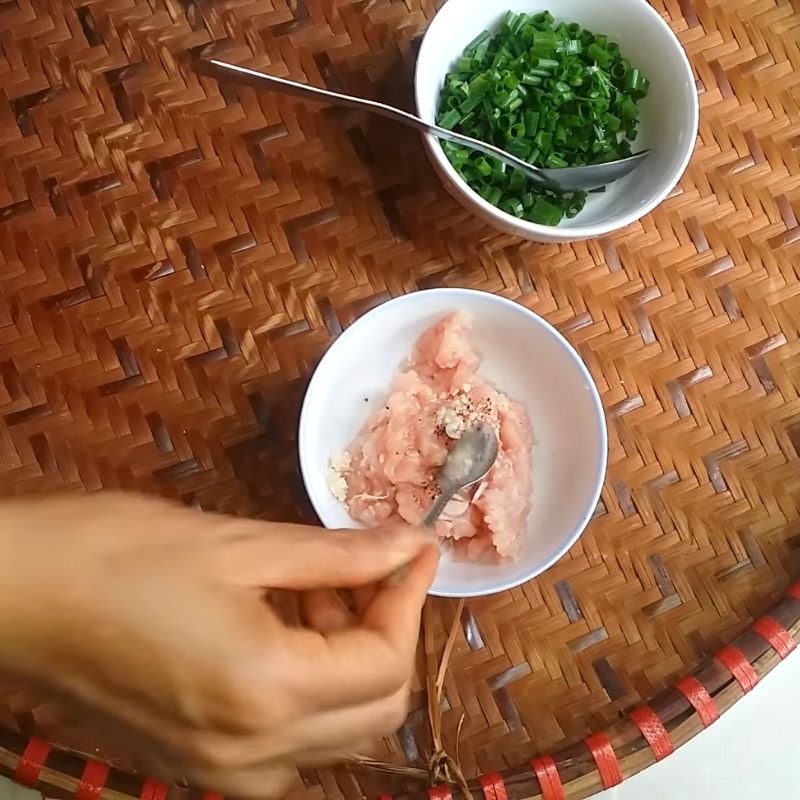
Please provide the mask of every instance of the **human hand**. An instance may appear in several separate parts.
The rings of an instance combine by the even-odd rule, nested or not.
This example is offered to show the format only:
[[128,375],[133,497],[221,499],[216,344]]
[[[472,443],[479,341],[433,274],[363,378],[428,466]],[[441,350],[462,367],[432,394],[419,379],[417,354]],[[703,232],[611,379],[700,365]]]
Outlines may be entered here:
[[[436,569],[437,551],[422,531],[401,527],[365,532],[335,532],[207,514],[151,499],[117,493],[0,503],[0,672],[21,680],[116,734],[163,779],[185,778],[201,787],[241,797],[281,797],[300,766],[324,764],[394,731],[405,718],[422,605]],[[303,590],[309,629],[284,624],[265,599],[267,589]],[[327,588],[373,587],[408,561],[414,565],[401,584],[363,590],[354,616],[337,604]]]

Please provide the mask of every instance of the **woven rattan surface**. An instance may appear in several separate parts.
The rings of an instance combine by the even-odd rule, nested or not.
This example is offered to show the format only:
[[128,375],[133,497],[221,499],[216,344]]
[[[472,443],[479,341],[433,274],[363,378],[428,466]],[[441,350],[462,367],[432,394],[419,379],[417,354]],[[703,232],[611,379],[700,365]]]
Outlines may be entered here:
[[[0,490],[6,494],[119,487],[158,493],[217,510],[272,519],[313,520],[298,474],[295,443],[298,410],[309,374],[332,338],[363,311],[399,293],[440,285],[475,287],[516,299],[549,319],[576,345],[599,385],[610,424],[610,465],[601,503],[586,535],[554,568],[524,588],[466,605],[446,682],[444,726],[451,748],[461,719],[460,760],[469,776],[517,767],[535,755],[579,741],[675,683],[776,604],[800,560],[800,221],[800,13],[792,0],[653,0],[683,41],[695,68],[701,107],[700,137],[692,164],[675,192],[655,213],[612,238],[569,246],[541,246],[498,234],[461,210],[436,181],[414,134],[364,117],[198,78],[188,65],[192,54],[218,55],[260,69],[407,105],[416,43],[436,8],[433,0],[110,0],[106,2],[5,0],[0,9]],[[112,756],[74,721],[10,688],[1,695],[0,766],[13,774],[26,736],[37,735],[89,752]],[[340,800],[403,790],[396,779],[369,772],[305,773],[296,798]],[[420,709],[378,755],[402,763],[426,755],[426,717]],[[561,774],[572,798],[601,786],[581,744]],[[612,736],[627,775],[653,760],[647,743],[618,728]],[[742,693],[740,686],[716,660],[700,675],[722,710]],[[52,795],[75,791],[81,765],[56,753],[44,775]],[[427,648],[440,650],[456,607],[440,601],[430,607]],[[746,631],[740,648],[763,674],[777,658],[758,636]],[[703,727],[669,699],[660,718],[680,717],[676,745]],[[787,598],[773,614],[790,631],[800,615],[800,601]],[[542,787],[523,778],[508,780],[511,796],[537,795]],[[116,776],[110,790],[138,795],[142,781]],[[424,706],[423,655],[415,703]]]

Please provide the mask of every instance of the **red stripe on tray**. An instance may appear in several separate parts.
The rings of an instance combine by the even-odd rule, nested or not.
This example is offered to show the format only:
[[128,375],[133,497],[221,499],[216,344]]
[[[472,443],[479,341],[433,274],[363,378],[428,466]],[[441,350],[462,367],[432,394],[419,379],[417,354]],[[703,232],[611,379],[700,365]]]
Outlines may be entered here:
[[587,737],[584,741],[594,760],[600,776],[601,782],[604,788],[608,789],[620,784],[623,780],[619,762],[608,737],[601,732]]
[[148,779],[144,784],[140,796],[140,800],[166,800],[168,788],[167,785],[159,781],[152,779]]
[[796,643],[790,632],[781,625],[772,617],[766,616],[755,621],[752,625],[752,630],[768,642],[783,660],[796,648]]
[[451,791],[448,787],[443,786],[439,787],[433,787],[428,789],[429,800],[452,800],[452,795]]
[[31,787],[35,785],[51,751],[51,745],[41,739],[30,738],[19,761],[14,774],[14,780],[24,786]]
[[558,771],[557,766],[553,758],[548,755],[532,759],[531,766],[539,783],[543,800],[565,800],[565,795],[563,787]]
[[208,792],[203,795],[203,800],[225,800],[221,794],[212,792]]
[[800,601],[800,582],[798,582],[789,587],[787,594],[788,596]]
[[637,727],[650,746],[657,761],[662,760],[674,752],[674,745],[666,729],[657,714],[648,706],[642,706],[631,711],[628,716]]
[[108,765],[92,760],[86,762],[80,782],[75,794],[75,800],[98,800],[105,784],[110,770]]
[[484,800],[508,800],[508,797],[503,779],[499,773],[491,773],[480,776],[479,780],[484,794]]
[[746,694],[755,687],[758,682],[758,676],[750,663],[740,650],[732,646],[726,646],[716,654],[715,658],[728,669]]
[[706,689],[700,681],[692,676],[686,676],[677,683],[675,688],[685,696],[688,701],[695,709],[704,727],[707,727],[717,720],[720,715],[718,708]]

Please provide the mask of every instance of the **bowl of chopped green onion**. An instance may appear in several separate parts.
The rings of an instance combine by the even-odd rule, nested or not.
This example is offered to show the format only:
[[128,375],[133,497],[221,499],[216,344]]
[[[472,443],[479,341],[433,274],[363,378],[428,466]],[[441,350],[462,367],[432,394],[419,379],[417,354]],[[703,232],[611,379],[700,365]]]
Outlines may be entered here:
[[610,162],[646,149],[652,152],[630,175],[598,191],[558,193],[542,187],[518,171],[482,153],[424,134],[423,140],[431,160],[449,192],[468,209],[498,229],[535,241],[566,242],[598,237],[627,226],[649,213],[672,192],[689,163],[698,132],[698,99],[691,67],[678,38],[647,0],[553,0],[541,7],[533,0],[448,0],[428,27],[419,52],[415,77],[416,108],[422,119],[493,144],[537,166],[549,168],[570,167]]

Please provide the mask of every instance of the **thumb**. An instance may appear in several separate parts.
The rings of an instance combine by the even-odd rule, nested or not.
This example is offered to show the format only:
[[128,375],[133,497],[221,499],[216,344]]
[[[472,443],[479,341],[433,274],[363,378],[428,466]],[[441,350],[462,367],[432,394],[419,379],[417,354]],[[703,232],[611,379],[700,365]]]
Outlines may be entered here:
[[401,567],[413,561],[427,547],[433,543],[434,534],[428,530],[397,524],[366,530],[340,530],[330,531],[319,528],[287,525],[272,526],[266,536],[252,540],[253,548],[246,560],[250,580],[260,586],[277,589],[304,590],[319,588],[354,588],[381,581]]

